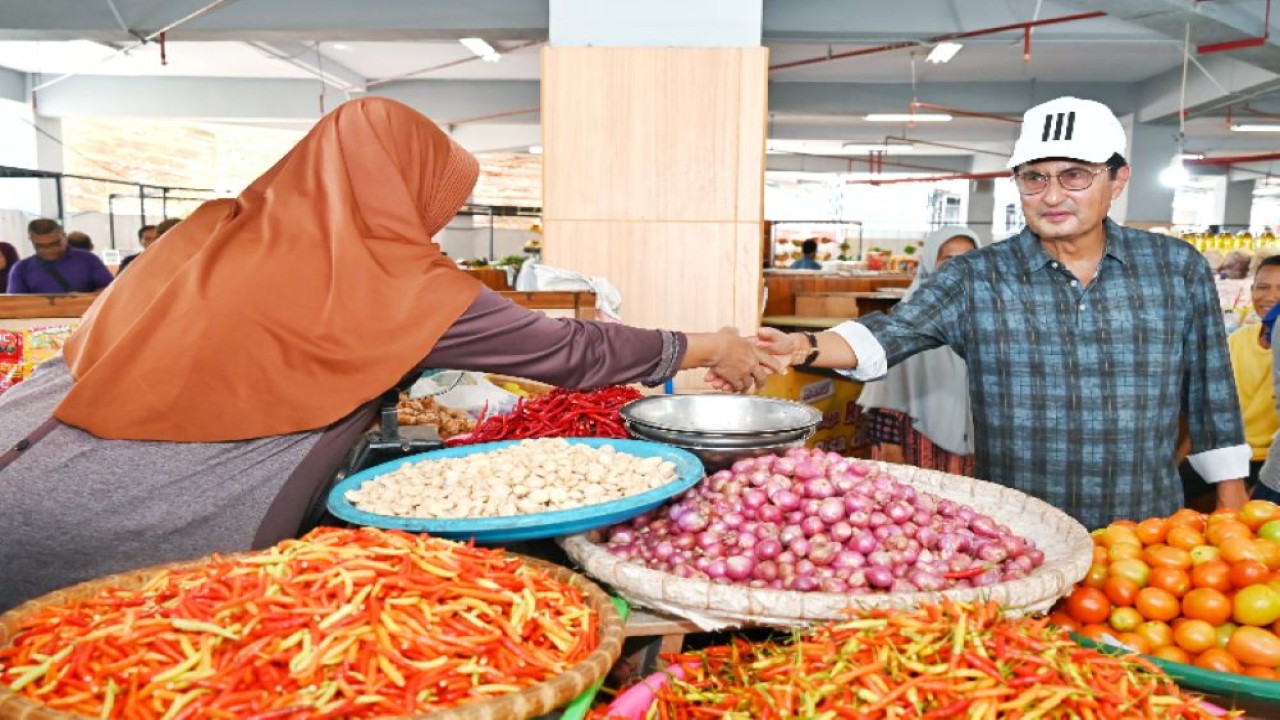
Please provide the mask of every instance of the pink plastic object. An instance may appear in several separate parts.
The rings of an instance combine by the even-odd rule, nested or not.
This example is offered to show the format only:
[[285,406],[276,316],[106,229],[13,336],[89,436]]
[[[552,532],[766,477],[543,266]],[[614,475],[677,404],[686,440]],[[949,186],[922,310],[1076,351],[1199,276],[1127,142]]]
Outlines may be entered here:
[[650,675],[618,696],[607,708],[606,717],[610,719],[621,718],[625,720],[642,720],[655,701],[657,692],[673,677],[682,679],[686,676],[687,668],[682,665],[676,665]]

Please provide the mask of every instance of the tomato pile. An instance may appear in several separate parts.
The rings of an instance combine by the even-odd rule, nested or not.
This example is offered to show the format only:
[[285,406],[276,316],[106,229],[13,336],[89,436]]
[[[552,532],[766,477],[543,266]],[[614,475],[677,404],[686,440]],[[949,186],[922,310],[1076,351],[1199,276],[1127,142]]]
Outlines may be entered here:
[[1207,515],[1185,508],[1166,518],[1150,518],[1140,522],[1119,521],[1094,532],[1094,560],[1086,577],[1056,609],[1051,620],[1097,641],[1106,633],[1139,652],[1212,670],[1280,681],[1280,545],[1280,506],[1255,499],[1238,511],[1220,511]]

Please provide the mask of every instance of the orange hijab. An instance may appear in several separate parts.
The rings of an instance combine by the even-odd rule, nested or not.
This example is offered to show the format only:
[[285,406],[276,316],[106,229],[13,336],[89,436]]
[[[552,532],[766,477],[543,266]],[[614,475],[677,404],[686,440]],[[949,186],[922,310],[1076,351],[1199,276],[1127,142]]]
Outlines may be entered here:
[[439,338],[476,298],[481,285],[454,265],[431,239],[458,212],[478,178],[478,162],[428,119],[403,104],[380,98],[366,98],[346,103],[320,120],[302,141],[236,199],[207,202],[153,245],[95,301],[64,350],[75,384],[55,412],[57,419],[103,438],[192,442],[235,441],[326,427],[388,389],[425,358]]

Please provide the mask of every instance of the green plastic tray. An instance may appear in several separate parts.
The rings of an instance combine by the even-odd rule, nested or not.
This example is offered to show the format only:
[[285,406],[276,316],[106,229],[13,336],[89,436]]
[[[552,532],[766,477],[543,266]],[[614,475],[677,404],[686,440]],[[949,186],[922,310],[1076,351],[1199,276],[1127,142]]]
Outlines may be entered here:
[[[560,716],[560,720],[583,720],[589,711],[597,694],[604,682],[604,678],[601,678],[568,705]],[[623,599],[616,597],[611,598],[624,624],[629,616],[629,606]]]
[[[1182,686],[1225,697],[1247,699],[1280,704],[1280,682],[1229,673],[1206,670],[1195,666],[1166,660],[1148,655],[1142,656],[1159,667]],[[1109,644],[1101,644],[1072,632],[1072,637],[1078,644],[1105,652],[1119,654],[1127,651]]]

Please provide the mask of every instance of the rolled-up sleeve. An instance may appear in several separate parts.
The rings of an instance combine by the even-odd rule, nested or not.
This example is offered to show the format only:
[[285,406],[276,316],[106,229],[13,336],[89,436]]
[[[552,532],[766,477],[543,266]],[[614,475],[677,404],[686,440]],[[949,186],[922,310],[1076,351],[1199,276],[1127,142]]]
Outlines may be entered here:
[[1188,460],[1206,482],[1215,483],[1248,476],[1251,450],[1245,442],[1239,404],[1221,314],[1220,303],[1208,264],[1197,257],[1189,273],[1191,314],[1182,349],[1185,366],[1182,391],[1182,408],[1187,418],[1192,447]]
[[918,353],[947,344],[961,357],[965,357],[960,322],[969,301],[967,266],[960,257],[949,262],[920,286],[910,298],[897,304],[890,314],[874,313],[858,320],[843,323],[831,330],[847,342],[858,360],[858,367],[840,371],[853,379],[865,382],[883,377],[890,367]]

